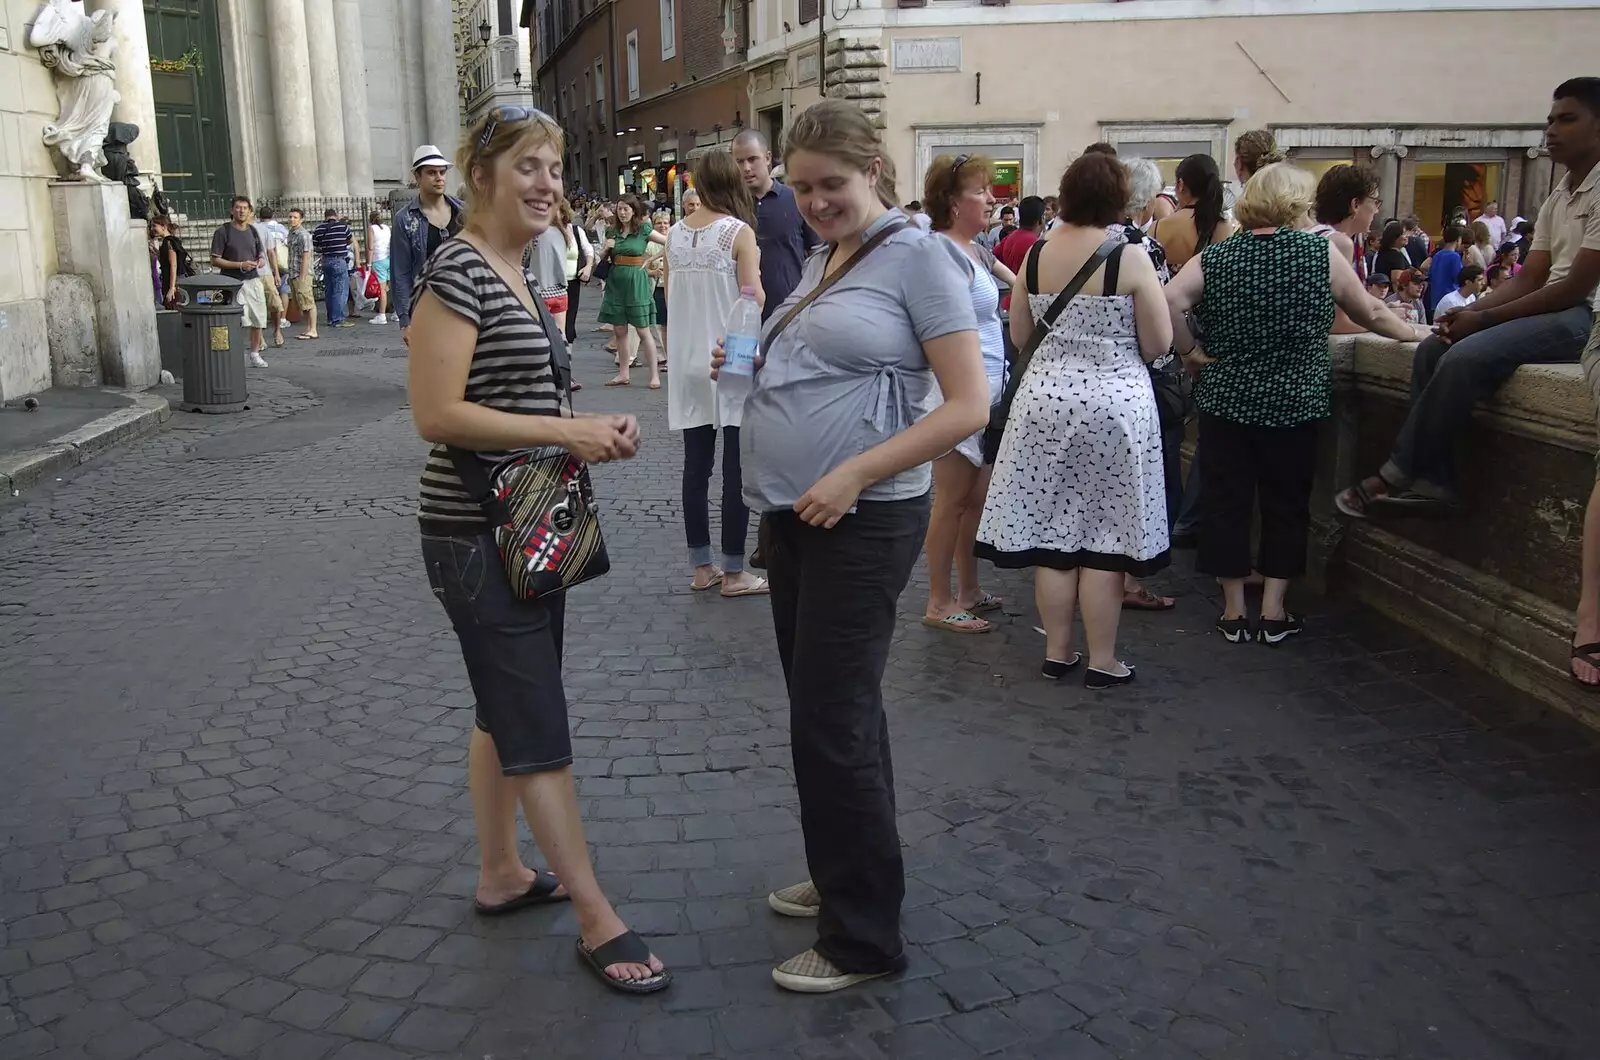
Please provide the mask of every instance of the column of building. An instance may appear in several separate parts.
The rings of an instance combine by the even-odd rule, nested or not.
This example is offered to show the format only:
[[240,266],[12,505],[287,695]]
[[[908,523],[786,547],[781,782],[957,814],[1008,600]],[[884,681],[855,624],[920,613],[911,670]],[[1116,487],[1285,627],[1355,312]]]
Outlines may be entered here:
[[1403,145],[1372,146],[1371,154],[1375,161],[1380,182],[1379,187],[1379,194],[1382,200],[1387,206],[1387,211],[1381,211],[1376,223],[1381,223],[1382,216],[1392,216],[1399,209],[1400,195],[1400,175],[1401,161],[1408,153],[1408,148]]
[[[303,0],[305,22],[317,30],[308,37],[315,133],[320,171],[321,191],[323,195],[344,197],[350,194],[347,170],[343,92],[339,70],[340,50],[334,29],[333,0]],[[294,0],[279,0],[290,4]]]
[[139,128],[139,137],[130,147],[130,153],[142,174],[147,178],[159,175],[161,168],[143,0],[96,0],[92,9],[112,12],[114,19],[114,40],[115,85],[119,98],[113,113],[114,120],[134,124]]
[[1534,218],[1551,191],[1553,184],[1553,166],[1547,149],[1541,146],[1526,148],[1523,164],[1520,211],[1525,217]]
[[338,79],[344,103],[346,165],[349,194],[360,197],[373,196],[373,161],[364,45],[359,0],[334,0],[334,25],[340,62]]
[[272,79],[272,90],[280,163],[281,193],[292,198],[320,195],[319,159],[305,7],[292,0],[264,4]]
[[422,0],[420,9],[421,21],[420,34],[426,109],[426,132],[429,139],[448,158],[453,158],[460,141],[460,105],[454,33],[454,10],[451,0]]

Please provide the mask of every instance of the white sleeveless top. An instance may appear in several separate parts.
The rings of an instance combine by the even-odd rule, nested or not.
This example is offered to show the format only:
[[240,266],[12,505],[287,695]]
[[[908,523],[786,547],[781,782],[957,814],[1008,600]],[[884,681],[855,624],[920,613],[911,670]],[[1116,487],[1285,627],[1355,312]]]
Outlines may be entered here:
[[711,380],[710,363],[714,344],[723,337],[727,318],[739,296],[737,265],[733,255],[734,242],[744,223],[736,218],[723,217],[696,229],[679,220],[667,234],[667,298],[672,342],[668,344],[668,427],[676,431],[702,426],[739,426],[751,383],[747,377],[725,376],[720,382]]
[[371,225],[372,243],[369,255],[369,261],[381,261],[390,258],[391,228],[386,224]]

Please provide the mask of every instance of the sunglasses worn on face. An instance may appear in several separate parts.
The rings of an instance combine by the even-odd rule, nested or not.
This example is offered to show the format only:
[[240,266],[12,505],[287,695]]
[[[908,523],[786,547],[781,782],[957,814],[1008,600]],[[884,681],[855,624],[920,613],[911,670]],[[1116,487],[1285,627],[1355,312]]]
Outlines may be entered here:
[[541,120],[559,128],[558,123],[548,114],[536,108],[509,105],[493,108],[478,141],[478,150],[483,150],[487,145],[500,124],[533,120]]

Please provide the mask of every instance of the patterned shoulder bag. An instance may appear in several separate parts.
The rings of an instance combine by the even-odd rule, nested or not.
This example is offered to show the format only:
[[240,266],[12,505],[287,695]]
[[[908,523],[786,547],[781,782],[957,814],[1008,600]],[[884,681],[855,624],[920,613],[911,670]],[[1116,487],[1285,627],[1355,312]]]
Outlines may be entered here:
[[[610,563],[602,533],[589,471],[585,463],[560,446],[543,446],[512,453],[486,472],[476,453],[448,446],[449,455],[468,494],[476,498],[492,529],[514,595],[523,600],[535,600],[609,573]],[[563,335],[541,298],[530,288],[529,294],[549,344],[553,373],[571,411],[570,359]]]

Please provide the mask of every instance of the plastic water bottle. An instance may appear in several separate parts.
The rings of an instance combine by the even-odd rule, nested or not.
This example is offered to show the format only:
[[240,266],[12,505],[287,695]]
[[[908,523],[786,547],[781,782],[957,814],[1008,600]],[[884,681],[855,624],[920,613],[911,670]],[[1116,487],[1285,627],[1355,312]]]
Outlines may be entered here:
[[724,344],[725,360],[720,372],[742,376],[752,376],[759,351],[761,331],[761,310],[754,287],[742,287],[739,299],[731,310],[725,328]]

